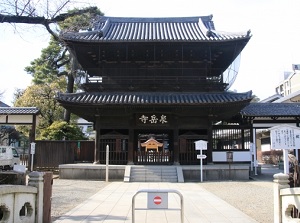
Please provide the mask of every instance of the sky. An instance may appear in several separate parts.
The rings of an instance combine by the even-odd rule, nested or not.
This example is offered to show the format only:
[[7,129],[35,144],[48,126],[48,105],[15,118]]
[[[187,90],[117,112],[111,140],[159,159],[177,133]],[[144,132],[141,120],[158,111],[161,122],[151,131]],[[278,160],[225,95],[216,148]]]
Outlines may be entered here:
[[[241,93],[252,90],[253,94],[262,100],[270,96],[275,94],[275,88],[283,78],[284,71],[292,72],[292,64],[300,64],[300,0],[204,0],[153,0],[149,1],[135,0],[94,0],[99,9],[107,16],[126,17],[183,17],[212,15],[216,30],[231,32],[240,32],[251,30],[252,37],[242,52],[239,71],[236,81],[230,89]],[[12,107],[13,95],[16,89],[24,89],[31,84],[31,76],[24,71],[25,67],[30,65],[30,62],[39,57],[42,49],[48,46],[49,35],[43,28],[28,26],[17,27],[17,32],[12,25],[0,23],[0,92],[4,92],[0,100]],[[93,4],[92,0],[88,1]]]

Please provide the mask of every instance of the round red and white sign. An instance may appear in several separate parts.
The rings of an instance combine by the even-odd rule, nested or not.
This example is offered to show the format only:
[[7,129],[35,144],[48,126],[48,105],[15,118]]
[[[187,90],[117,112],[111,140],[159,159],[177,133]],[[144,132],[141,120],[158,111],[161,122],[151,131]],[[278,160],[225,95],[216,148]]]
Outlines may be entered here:
[[153,201],[155,201],[153,202],[157,205],[161,204],[162,201],[160,196],[155,196]]

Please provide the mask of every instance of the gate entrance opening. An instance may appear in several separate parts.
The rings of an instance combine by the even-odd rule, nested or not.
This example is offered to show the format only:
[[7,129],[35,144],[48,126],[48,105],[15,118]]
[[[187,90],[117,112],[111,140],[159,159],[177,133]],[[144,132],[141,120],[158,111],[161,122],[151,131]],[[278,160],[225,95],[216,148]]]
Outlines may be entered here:
[[155,164],[169,164],[173,163],[173,154],[172,147],[170,144],[170,134],[168,133],[138,133],[137,136],[137,148],[135,152],[135,163],[143,165],[148,164],[148,165]]

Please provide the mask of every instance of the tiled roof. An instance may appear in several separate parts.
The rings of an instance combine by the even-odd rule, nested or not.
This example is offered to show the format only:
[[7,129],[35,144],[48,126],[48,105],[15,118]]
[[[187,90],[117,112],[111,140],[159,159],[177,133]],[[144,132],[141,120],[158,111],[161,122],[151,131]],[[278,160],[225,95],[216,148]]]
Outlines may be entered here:
[[192,105],[222,103],[234,103],[242,101],[250,101],[252,98],[252,92],[250,91],[245,93],[224,92],[216,93],[202,93],[192,92],[188,93],[174,92],[132,92],[130,93],[126,92],[112,93],[108,92],[104,92],[84,93],[86,92],[72,94],[66,93],[61,93],[57,95],[57,100],[62,103],[82,104],[91,105],[147,105],[153,104],[158,105]]
[[274,117],[279,116],[283,117],[296,116],[300,116],[300,103],[251,103],[242,109],[240,113],[242,116],[255,117]]
[[187,42],[194,41],[198,42],[207,41],[225,41],[239,39],[250,38],[250,31],[239,33],[228,33],[216,31],[212,20],[212,16],[192,17],[181,17],[159,18],[137,18],[115,17],[99,17],[92,31],[78,32],[70,32],[62,33],[61,37],[66,40],[76,41],[97,42],[157,42],[155,41],[164,42]]
[[34,107],[0,107],[0,115],[8,115],[12,114],[15,115],[27,115],[38,114],[40,110],[38,108]]

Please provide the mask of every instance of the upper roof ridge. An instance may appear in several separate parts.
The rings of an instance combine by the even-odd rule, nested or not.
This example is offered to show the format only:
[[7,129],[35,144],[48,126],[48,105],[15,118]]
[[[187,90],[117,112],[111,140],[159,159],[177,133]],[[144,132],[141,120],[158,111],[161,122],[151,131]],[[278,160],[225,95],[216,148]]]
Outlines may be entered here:
[[232,41],[242,39],[250,39],[250,32],[238,33],[227,33],[215,31],[214,21],[212,21],[213,15],[209,15],[207,16],[175,17],[120,17],[100,16],[95,20],[92,30],[76,32],[62,32],[61,35],[62,39],[80,42],[80,41],[85,42],[194,42],[225,41]]
[[99,17],[98,21],[101,22],[108,20],[113,23],[120,22],[198,22],[199,20],[200,19],[205,22],[212,21],[213,16],[211,15],[207,15],[209,16],[200,16],[180,17],[119,17],[103,16],[99,16]]

